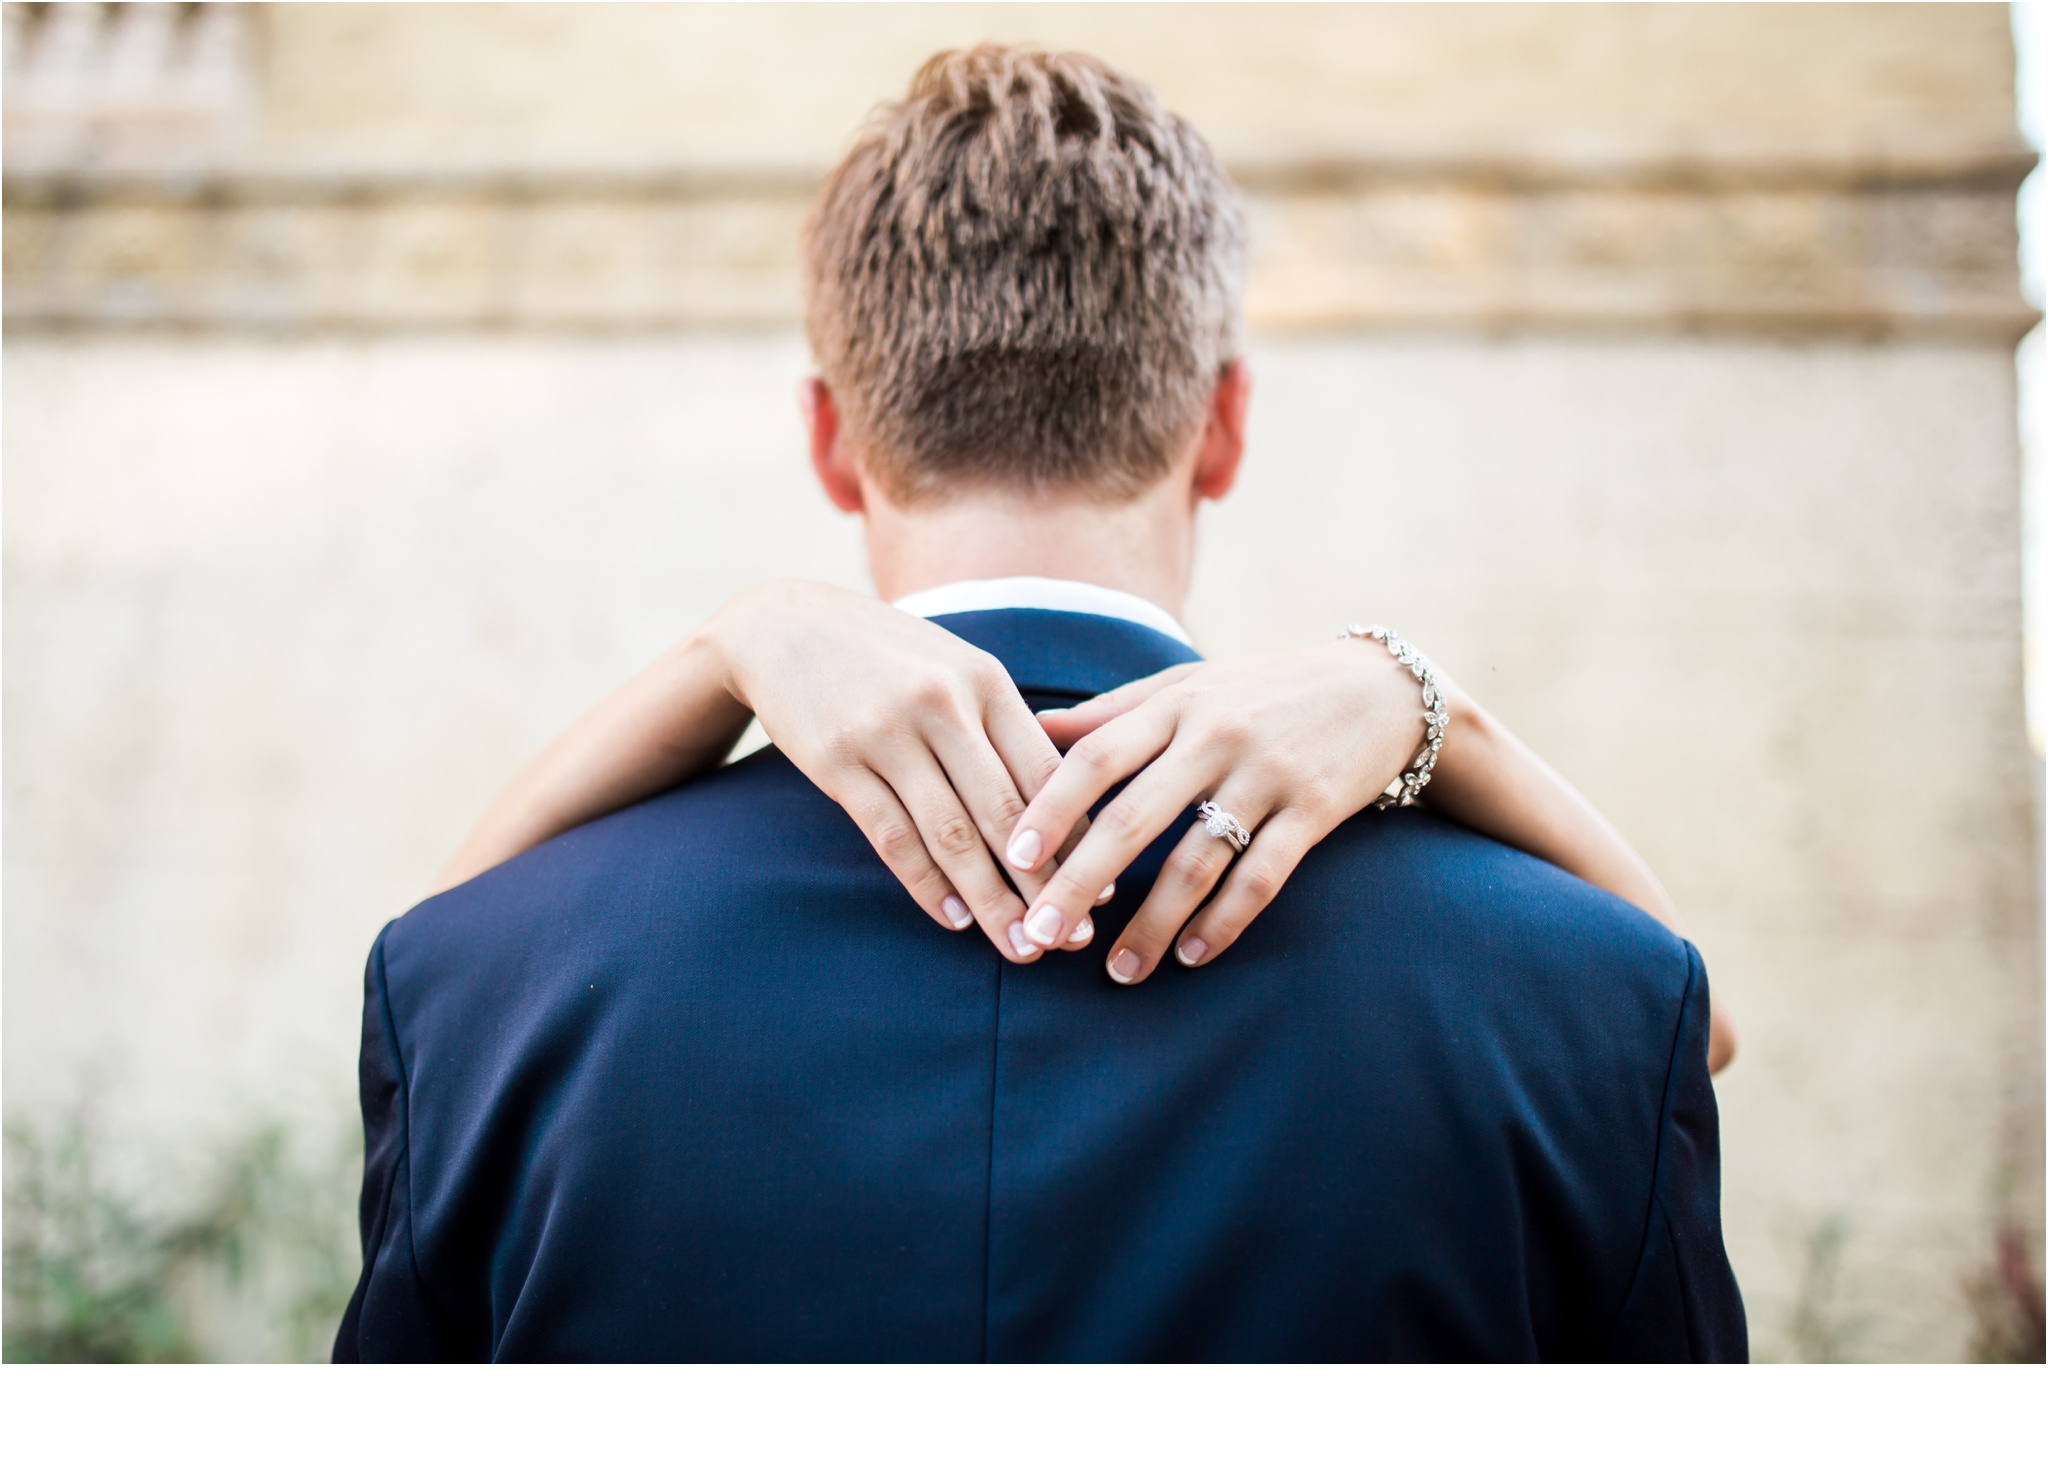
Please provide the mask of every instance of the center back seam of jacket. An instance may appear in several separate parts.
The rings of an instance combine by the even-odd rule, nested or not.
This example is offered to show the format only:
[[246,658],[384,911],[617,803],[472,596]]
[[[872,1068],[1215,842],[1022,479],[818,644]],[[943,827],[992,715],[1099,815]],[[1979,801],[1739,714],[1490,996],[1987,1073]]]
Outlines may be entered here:
[[990,1078],[984,1201],[984,1255],[983,1342],[981,1362],[989,1363],[993,1240],[992,1217],[996,1117],[999,1082],[1001,1011],[1005,979],[1006,961],[996,953],[996,989],[990,1037]]

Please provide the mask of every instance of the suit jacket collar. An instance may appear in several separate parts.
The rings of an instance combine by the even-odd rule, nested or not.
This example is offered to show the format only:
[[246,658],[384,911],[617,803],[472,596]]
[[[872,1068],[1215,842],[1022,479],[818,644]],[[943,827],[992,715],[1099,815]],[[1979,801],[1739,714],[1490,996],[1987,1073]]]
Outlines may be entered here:
[[1023,693],[1081,701],[1178,664],[1200,660],[1199,654],[1182,642],[1134,622],[1104,616],[1033,609],[1004,609],[933,616],[934,623],[997,657]]

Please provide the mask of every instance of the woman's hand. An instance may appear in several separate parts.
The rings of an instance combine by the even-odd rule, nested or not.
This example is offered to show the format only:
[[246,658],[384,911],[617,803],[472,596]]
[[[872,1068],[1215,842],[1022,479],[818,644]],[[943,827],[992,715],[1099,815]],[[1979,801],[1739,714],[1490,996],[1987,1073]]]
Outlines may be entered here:
[[[450,888],[560,833],[716,768],[754,717],[794,765],[847,811],[890,869],[934,920],[956,931],[978,923],[1001,952],[1026,960],[1041,948],[1022,937],[1023,902],[1004,881],[991,852],[1003,848],[1015,818],[1059,763],[1059,756],[996,659],[936,626],[865,595],[813,583],[782,580],[749,590],[584,715],[514,776],[443,868],[433,890]],[[1016,878],[1026,898],[1037,895],[1053,866]],[[1069,929],[1061,945],[1085,947],[1093,929],[1085,920]]]
[[[1374,642],[1350,638],[1274,658],[1180,666],[1069,709],[1041,714],[1040,723],[1068,756],[1017,822],[1005,859],[1018,872],[1043,872],[1045,850],[1070,847],[1024,921],[1032,941],[1056,942],[1088,907],[1079,895],[1112,881],[1191,804],[1210,797],[1254,831],[1252,841],[1233,867],[1231,847],[1198,824],[1175,847],[1141,909],[1108,949],[1109,975],[1125,984],[1144,981],[1171,947],[1185,965],[1201,965],[1225,950],[1279,891],[1304,854],[1338,824],[1365,808],[1413,761],[1426,735],[1419,685],[1411,674]],[[1676,908],[1648,866],[1590,803],[1437,670],[1450,719],[1426,799],[1436,811],[1622,897],[1683,936]],[[1708,1065],[1717,1074],[1733,1059],[1737,1040],[1722,1003],[1713,1002]],[[1132,780],[1073,845],[1073,825],[1118,781]],[[1195,914],[1229,867],[1216,899]]]
[[1109,975],[1126,985],[1144,980],[1171,947],[1186,965],[1200,965],[1227,948],[1280,889],[1307,850],[1377,797],[1418,752],[1425,730],[1419,686],[1411,674],[1373,642],[1335,642],[1278,656],[1177,667],[1065,711],[1039,715],[1053,742],[1071,746],[1060,768],[1033,798],[1006,847],[1008,864],[1021,874],[1041,872],[1047,852],[1059,849],[1088,809],[1121,779],[1131,783],[1104,809],[1033,902],[1023,930],[1043,946],[1061,942],[1086,915],[1093,898],[1193,803],[1209,797],[1255,833],[1214,900],[1190,923],[1236,853],[1198,824],[1177,844],[1136,916],[1108,950]]
[[[715,653],[733,699],[752,709],[776,747],[852,817],[889,869],[932,918],[957,931],[975,923],[1007,955],[1028,960],[1041,948],[1085,946],[1094,934],[1087,912],[1111,882],[1097,886],[1054,940],[1036,942],[1024,936],[1025,904],[1005,881],[992,852],[1006,848],[1015,820],[1061,764],[1060,756],[996,658],[934,625],[868,596],[814,583],[783,581],[761,586],[729,603],[700,633]],[[1016,876],[1027,898],[1036,895],[1057,869],[1052,862]]]

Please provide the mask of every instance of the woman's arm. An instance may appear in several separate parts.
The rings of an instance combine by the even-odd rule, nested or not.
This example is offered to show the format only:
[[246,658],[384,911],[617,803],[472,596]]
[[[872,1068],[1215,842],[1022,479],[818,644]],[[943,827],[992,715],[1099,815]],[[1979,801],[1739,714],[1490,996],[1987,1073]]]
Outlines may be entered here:
[[[1412,676],[1381,649],[1354,639],[1264,658],[1179,667],[1040,720],[1068,757],[1020,819],[1007,854],[1012,869],[1033,870],[1042,851],[1068,838],[1070,824],[1124,778],[1131,782],[1096,818],[1026,916],[1026,930],[1038,940],[1057,940],[1076,908],[1077,893],[1119,873],[1195,801],[1211,797],[1256,832],[1242,857],[1197,826],[1177,846],[1136,916],[1108,949],[1109,975],[1126,984],[1145,980],[1170,948],[1184,965],[1204,965],[1227,948],[1281,889],[1303,855],[1340,823],[1366,808],[1415,755],[1423,730],[1419,691]],[[1440,675],[1452,719],[1425,800],[1449,817],[1564,868],[1682,931],[1675,906],[1644,862],[1590,804],[1478,705]],[[1713,1014],[1709,1064],[1716,1073],[1734,1056],[1734,1032],[1718,1002]]]
[[[1431,806],[1459,823],[1549,862],[1637,906],[1683,937],[1686,933],[1674,903],[1645,861],[1581,794],[1474,701],[1446,685],[1451,718],[1435,774],[1423,798]],[[1708,1061],[1710,1072],[1719,1073],[1735,1057],[1736,1037],[1724,1005],[1716,998],[1711,1007]]]
[[430,895],[447,890],[554,836],[715,768],[744,732],[754,713],[730,692],[720,652],[708,626],[690,635],[592,708],[525,765],[501,791],[436,876]]

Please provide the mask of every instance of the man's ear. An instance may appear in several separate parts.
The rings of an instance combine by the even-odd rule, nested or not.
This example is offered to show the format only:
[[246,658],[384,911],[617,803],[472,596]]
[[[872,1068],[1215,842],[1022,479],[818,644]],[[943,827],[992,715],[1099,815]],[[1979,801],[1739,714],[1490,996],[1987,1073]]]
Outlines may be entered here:
[[806,378],[799,388],[799,402],[807,427],[811,463],[829,501],[843,513],[856,514],[864,511],[864,497],[861,477],[828,385],[819,377]]
[[1230,362],[1221,372],[1211,397],[1194,465],[1191,486],[1197,499],[1220,500],[1234,485],[1244,452],[1246,419],[1251,385],[1251,374],[1247,362],[1241,358]]

